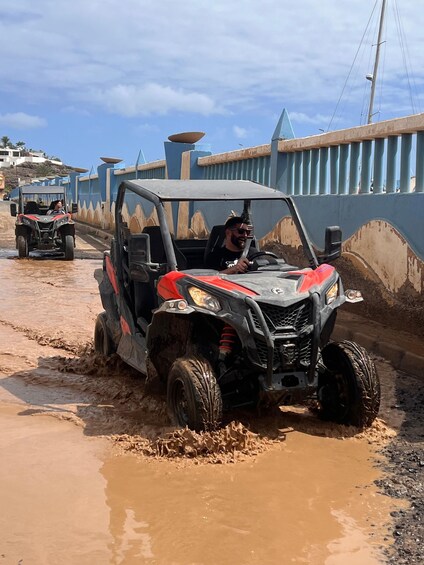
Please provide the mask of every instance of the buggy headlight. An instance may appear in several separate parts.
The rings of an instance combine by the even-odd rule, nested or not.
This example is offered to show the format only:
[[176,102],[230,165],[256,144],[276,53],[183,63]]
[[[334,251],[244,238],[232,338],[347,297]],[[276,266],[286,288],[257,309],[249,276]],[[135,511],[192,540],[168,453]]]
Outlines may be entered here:
[[339,286],[337,281],[336,283],[332,285],[326,293],[326,304],[328,305],[332,303],[338,297]]
[[217,312],[221,309],[221,305],[218,299],[212,295],[201,289],[194,286],[188,287],[188,292],[194,303],[198,306],[204,308],[213,312]]

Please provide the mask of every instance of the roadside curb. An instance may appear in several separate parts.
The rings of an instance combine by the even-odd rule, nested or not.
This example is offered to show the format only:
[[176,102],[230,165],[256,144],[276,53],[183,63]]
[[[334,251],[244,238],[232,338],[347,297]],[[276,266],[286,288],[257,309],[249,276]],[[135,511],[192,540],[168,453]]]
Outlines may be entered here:
[[411,374],[420,377],[424,377],[424,356],[406,350],[402,347],[395,344],[380,340],[371,335],[358,331],[353,330],[347,326],[342,324],[336,323],[332,336],[336,341],[347,340],[354,341],[365,348],[370,352],[386,359],[392,364],[394,368]]
[[92,225],[86,223],[79,220],[74,220],[75,223],[80,231],[86,233],[97,236],[105,240],[109,240],[113,237],[113,233],[109,231],[103,230]]

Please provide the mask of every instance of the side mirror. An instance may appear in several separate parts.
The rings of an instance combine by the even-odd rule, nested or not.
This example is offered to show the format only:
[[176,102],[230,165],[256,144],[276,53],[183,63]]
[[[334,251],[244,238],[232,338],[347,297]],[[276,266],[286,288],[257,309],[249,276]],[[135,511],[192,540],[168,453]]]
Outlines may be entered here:
[[10,210],[11,216],[12,216],[16,217],[17,213],[17,208],[16,203],[11,203],[10,206]]
[[149,234],[140,233],[138,234],[131,234],[128,239],[129,264],[136,263],[151,263],[150,238]]
[[72,203],[71,209],[71,213],[73,214],[77,214],[78,212],[78,204],[76,203]]
[[325,247],[324,254],[318,258],[320,264],[330,262],[338,258],[341,254],[342,238],[342,234],[341,230],[339,226],[330,226],[326,228],[325,235]]

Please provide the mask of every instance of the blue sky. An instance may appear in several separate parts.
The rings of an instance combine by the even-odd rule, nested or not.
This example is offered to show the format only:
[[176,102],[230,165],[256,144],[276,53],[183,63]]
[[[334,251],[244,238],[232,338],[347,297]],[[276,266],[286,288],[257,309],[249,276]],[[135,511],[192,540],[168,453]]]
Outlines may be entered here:
[[[237,0],[183,0],[46,0],[1,1],[0,21],[0,134],[60,157],[68,165],[90,169],[99,165],[101,156],[120,157],[127,165],[134,164],[140,149],[148,162],[164,157],[163,143],[169,135],[184,131],[205,131],[202,142],[215,153],[269,143],[282,109],[288,112],[296,137],[315,135],[323,131],[365,124],[370,84],[364,76],[372,72],[381,0]],[[424,67],[421,60],[424,49],[424,11],[419,0],[388,0],[385,31],[376,97],[374,122],[423,111]]]

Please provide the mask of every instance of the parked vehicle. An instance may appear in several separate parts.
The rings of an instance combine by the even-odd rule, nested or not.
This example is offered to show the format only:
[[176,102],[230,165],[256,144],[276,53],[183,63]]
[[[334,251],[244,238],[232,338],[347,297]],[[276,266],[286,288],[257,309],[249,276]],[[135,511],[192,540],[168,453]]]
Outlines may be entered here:
[[[136,180],[123,182],[119,187],[115,210],[115,234],[110,251],[105,251],[102,269],[95,270],[104,310],[97,318],[94,334],[95,350],[107,356],[115,352],[126,362],[151,378],[158,378],[166,385],[169,414],[175,424],[199,430],[213,429],[221,423],[224,410],[247,405],[283,405],[317,400],[323,417],[340,423],[362,427],[370,426],[379,411],[380,385],[373,361],[363,348],[351,341],[331,342],[337,311],[344,301],[361,301],[359,290],[344,291],[338,271],[329,264],[341,254],[341,230],[337,227],[326,228],[324,253],[317,256],[292,199],[277,191],[250,181],[196,180]],[[258,249],[247,273],[230,275],[204,268],[204,259],[223,239],[223,224],[233,211],[255,226],[256,234],[250,243]],[[296,266],[286,262],[284,245],[275,253],[259,249],[260,238],[269,240],[276,225],[298,246],[303,258]],[[133,219],[129,230],[130,211],[138,210],[146,225],[140,234]],[[181,225],[189,210],[194,223],[185,228]]]
[[[76,213],[78,209],[77,204],[72,204],[70,212],[66,196],[65,187],[56,185],[47,186],[26,185],[19,187],[19,193],[15,202],[10,203],[11,215],[16,217],[15,234],[19,258],[28,257],[30,251],[56,251],[64,254],[64,260],[74,260],[75,228],[71,213]],[[58,214],[54,212],[55,205],[58,201],[62,201],[63,207],[62,213]]]

